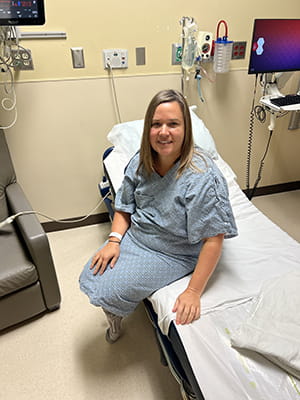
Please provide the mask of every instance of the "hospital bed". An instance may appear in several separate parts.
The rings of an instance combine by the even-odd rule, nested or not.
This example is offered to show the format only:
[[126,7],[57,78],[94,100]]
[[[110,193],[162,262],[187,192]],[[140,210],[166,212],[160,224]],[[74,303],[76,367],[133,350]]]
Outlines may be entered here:
[[[225,240],[222,255],[217,267],[201,299],[201,318],[188,325],[175,325],[174,316],[171,310],[176,298],[186,287],[189,280],[189,275],[157,291],[144,301],[147,312],[155,331],[162,357],[163,362],[168,365],[180,385],[183,399],[212,400],[218,399],[243,400],[281,400],[300,399],[300,256],[300,244],[290,237],[263,214],[248,200],[237,183],[235,174],[218,152],[211,134],[192,109],[191,111],[193,130],[195,142],[211,156],[227,180],[231,202],[239,232],[238,237]],[[114,195],[122,181],[124,169],[129,160],[139,147],[144,121],[138,120],[115,125],[108,135],[108,139],[113,146],[103,160],[106,184]]]

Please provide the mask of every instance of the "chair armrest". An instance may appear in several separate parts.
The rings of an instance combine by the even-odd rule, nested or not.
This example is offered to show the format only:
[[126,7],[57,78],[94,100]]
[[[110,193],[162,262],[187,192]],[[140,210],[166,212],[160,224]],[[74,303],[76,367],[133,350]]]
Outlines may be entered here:
[[[17,226],[26,245],[33,262],[37,269],[42,290],[46,306],[50,310],[58,308],[61,300],[57,278],[53,261],[49,244],[48,238],[41,224],[35,214],[28,214],[17,217],[14,222]],[[21,187],[18,183],[14,183],[7,186],[6,192],[9,208],[13,215],[22,211],[26,211],[33,210],[25,195]]]

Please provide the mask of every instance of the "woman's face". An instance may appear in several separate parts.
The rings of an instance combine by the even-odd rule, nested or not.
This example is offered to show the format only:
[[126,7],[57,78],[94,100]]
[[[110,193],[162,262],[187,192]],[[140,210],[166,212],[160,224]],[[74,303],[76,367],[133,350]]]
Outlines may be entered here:
[[185,131],[183,115],[179,104],[175,101],[172,102],[162,103],[156,109],[153,116],[150,133],[150,144],[154,151],[158,154],[158,158],[162,161],[174,162],[181,154],[181,150],[184,139]]

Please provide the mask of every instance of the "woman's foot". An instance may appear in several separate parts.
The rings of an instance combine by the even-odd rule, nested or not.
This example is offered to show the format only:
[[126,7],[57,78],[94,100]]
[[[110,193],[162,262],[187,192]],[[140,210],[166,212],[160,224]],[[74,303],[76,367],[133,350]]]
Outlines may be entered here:
[[119,338],[121,335],[121,325],[122,317],[114,314],[104,309],[103,310],[106,315],[109,326],[109,327],[106,332],[106,336],[105,337],[107,342],[112,344],[116,342]]

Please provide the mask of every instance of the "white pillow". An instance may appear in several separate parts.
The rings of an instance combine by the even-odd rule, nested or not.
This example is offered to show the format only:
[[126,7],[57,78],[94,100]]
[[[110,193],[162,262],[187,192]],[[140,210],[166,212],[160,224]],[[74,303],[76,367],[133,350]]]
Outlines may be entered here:
[[[108,134],[107,138],[115,147],[118,151],[127,153],[128,158],[132,157],[140,147],[141,138],[143,130],[144,120],[136,120],[115,125]],[[192,108],[190,108],[191,114],[193,133],[195,143],[209,154],[213,159],[218,160],[218,153],[216,149],[215,143],[213,138],[201,119],[193,112]]]

